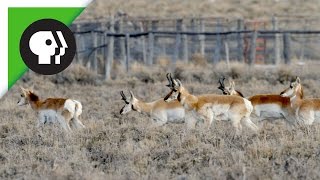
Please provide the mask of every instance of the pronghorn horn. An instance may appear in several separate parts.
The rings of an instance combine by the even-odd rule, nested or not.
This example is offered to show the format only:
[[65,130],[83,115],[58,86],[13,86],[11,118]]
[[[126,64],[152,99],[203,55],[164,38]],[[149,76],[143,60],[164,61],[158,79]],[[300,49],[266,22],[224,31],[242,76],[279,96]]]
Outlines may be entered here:
[[219,89],[223,91],[224,91],[225,87],[224,83],[225,77],[223,76],[222,75],[219,79],[219,85],[221,85],[217,88]]
[[172,82],[170,78],[171,74],[169,73],[167,73],[166,76],[169,83],[169,84],[165,86],[170,87],[172,87],[172,85],[173,87]]
[[132,91],[130,90],[129,92],[131,96],[131,99],[134,98],[134,95]]
[[127,103],[128,103],[127,99],[123,91],[120,92],[120,93],[122,97],[122,101],[123,100]]
[[173,83],[174,81],[172,77],[171,73],[169,73],[170,80],[173,87]]
[[[171,75],[171,74],[170,72],[170,77],[173,89],[176,85],[181,86],[181,84],[179,80],[177,79],[173,79]],[[180,84],[179,85],[179,83],[180,83]]]

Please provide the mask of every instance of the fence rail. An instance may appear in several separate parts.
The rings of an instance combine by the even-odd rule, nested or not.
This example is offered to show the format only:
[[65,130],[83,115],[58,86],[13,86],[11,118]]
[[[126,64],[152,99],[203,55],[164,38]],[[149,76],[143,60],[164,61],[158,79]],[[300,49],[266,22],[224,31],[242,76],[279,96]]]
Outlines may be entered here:
[[[228,61],[233,60],[247,63],[251,65],[258,63],[269,64],[273,64],[286,63],[290,63],[293,58],[302,60],[307,59],[316,59],[320,58],[315,47],[320,46],[320,29],[314,27],[311,29],[307,19],[299,19],[298,24],[290,24],[293,20],[287,20],[273,17],[268,20],[253,20],[247,21],[239,19],[233,20],[220,18],[188,19],[166,19],[163,23],[159,20],[130,20],[123,18],[112,18],[105,22],[100,21],[88,23],[81,22],[72,26],[77,42],[77,50],[76,61],[91,68],[99,73],[103,73],[107,80],[111,78],[112,67],[114,63],[121,63],[129,72],[131,61],[139,61],[148,65],[154,64],[157,58],[161,56],[165,56],[172,60],[173,65],[180,60],[188,63],[194,54],[200,54],[208,60],[208,62],[216,63],[222,60]],[[170,27],[167,22],[171,22]],[[316,21],[312,18],[312,22]]]

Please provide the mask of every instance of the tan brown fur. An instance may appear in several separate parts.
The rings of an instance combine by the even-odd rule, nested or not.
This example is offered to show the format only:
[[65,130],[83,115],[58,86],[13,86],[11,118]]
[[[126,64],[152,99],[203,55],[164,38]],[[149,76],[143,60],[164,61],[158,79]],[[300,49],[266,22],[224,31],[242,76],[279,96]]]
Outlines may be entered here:
[[248,98],[249,102],[250,100],[253,106],[255,106],[261,104],[276,104],[284,108],[286,108],[290,106],[290,98],[279,96],[281,95],[269,94],[261,94],[259,95],[255,95]]
[[47,109],[51,109],[57,111],[62,110],[67,99],[61,98],[49,98],[43,101],[39,100],[40,101],[32,102],[31,100],[30,104],[33,109],[37,111],[40,110]]
[[202,107],[204,105],[208,103],[226,104],[233,104],[231,105],[243,104],[243,99],[237,96],[227,96],[211,94],[207,94],[198,96],[197,95],[198,101],[195,106],[196,106],[196,109],[198,109]]
[[140,100],[137,102],[136,106],[138,106],[140,107],[142,111],[149,113],[154,109],[173,109],[181,107],[181,104],[177,100],[169,103],[165,102],[161,97],[161,99],[151,102],[147,103]]

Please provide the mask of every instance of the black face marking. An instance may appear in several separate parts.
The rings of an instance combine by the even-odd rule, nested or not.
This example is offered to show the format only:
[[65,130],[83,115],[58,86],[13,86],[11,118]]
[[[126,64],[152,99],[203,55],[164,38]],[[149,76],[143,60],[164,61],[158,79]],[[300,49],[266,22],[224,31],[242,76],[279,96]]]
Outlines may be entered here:
[[120,113],[121,115],[125,106],[122,108],[121,108]]
[[177,97],[177,99],[180,103],[181,99],[181,94],[180,91]]
[[132,107],[131,107],[133,111],[137,111],[136,110],[133,105],[132,103]]
[[242,97],[244,97],[242,93],[241,92],[236,90],[237,93]]

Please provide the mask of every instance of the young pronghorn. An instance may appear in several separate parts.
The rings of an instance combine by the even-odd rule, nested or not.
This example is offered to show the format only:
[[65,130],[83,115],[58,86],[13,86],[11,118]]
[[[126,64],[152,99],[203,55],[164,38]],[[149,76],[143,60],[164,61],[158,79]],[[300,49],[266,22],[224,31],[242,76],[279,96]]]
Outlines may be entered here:
[[284,97],[289,97],[290,99],[291,106],[293,110],[293,114],[294,114],[296,119],[299,124],[310,125],[314,122],[320,123],[320,99],[303,99],[304,94],[302,86],[300,82],[300,78],[298,76],[295,81],[296,82],[291,82],[289,87],[279,94]]
[[206,127],[209,129],[213,120],[231,120],[232,124],[236,129],[238,135],[241,131],[242,127],[242,123],[244,124],[252,130],[257,132],[258,128],[250,119],[250,115],[253,108],[250,102],[246,99],[236,96],[226,96],[213,94],[209,94],[196,96],[189,93],[188,90],[183,87],[181,82],[177,79],[173,79],[170,73],[168,81],[170,85],[167,85],[171,90],[168,95],[164,99],[165,101],[170,102],[177,99],[181,104],[187,111],[191,111],[195,119],[199,118],[204,121]]
[[[287,97],[283,97],[279,95],[273,94],[259,94],[261,95],[256,95],[246,98],[252,103],[253,109],[253,113],[251,113],[255,115],[259,118],[260,122],[262,120],[272,120],[281,118],[285,118],[286,121],[291,124],[294,123],[294,118],[295,117],[291,116],[290,110],[290,99]],[[218,89],[219,89],[226,95],[234,95],[244,97],[240,91],[235,90],[235,85],[234,81],[229,81],[229,87],[225,87],[224,82],[225,78],[221,77],[219,80],[220,87],[219,85]]]
[[20,87],[21,91],[21,98],[18,102],[19,106],[30,104],[31,108],[38,114],[38,122],[37,127],[44,124],[49,123],[53,123],[58,121],[63,128],[67,131],[71,131],[70,125],[76,128],[83,128],[85,127],[79,119],[80,114],[81,115],[82,111],[82,107],[81,103],[75,100],[70,99],[56,98],[49,98],[43,101],[34,93],[30,90]]
[[131,110],[136,111],[140,113],[144,113],[148,114],[151,118],[152,126],[155,127],[163,125],[167,123],[168,122],[183,122],[185,117],[185,111],[178,101],[173,101],[169,103],[166,103],[162,98],[152,102],[147,103],[137,99],[133,94],[131,90],[130,93],[130,99],[127,98],[123,92],[122,90],[120,93],[122,97],[122,99],[125,103],[124,107],[120,110],[120,114],[125,114],[131,111]]

